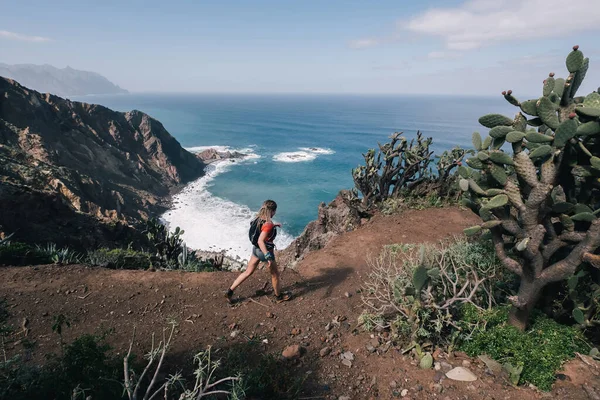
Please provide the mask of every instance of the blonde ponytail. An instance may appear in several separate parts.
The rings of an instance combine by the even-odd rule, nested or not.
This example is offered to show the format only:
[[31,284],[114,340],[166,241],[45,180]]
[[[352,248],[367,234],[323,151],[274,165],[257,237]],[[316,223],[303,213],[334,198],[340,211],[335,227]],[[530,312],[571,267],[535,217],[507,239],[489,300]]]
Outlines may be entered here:
[[257,217],[267,222],[271,222],[271,216],[272,212],[275,212],[277,208],[277,205],[275,201],[271,200],[268,200],[264,201],[260,209],[257,214]]

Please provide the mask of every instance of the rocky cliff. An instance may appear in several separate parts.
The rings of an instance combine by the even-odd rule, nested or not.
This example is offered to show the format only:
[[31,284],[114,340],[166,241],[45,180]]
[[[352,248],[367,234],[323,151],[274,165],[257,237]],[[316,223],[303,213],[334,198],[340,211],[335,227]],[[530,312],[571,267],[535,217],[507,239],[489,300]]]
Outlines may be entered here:
[[151,214],[162,212],[162,201],[173,189],[202,175],[205,164],[186,150],[167,132],[160,122],[139,111],[116,112],[102,106],[70,101],[50,94],[42,94],[24,87],[13,80],[0,77],[0,231],[15,232],[20,240],[87,246],[98,244],[108,240],[121,240],[132,233],[130,229]]
[[307,225],[302,233],[285,249],[279,252],[276,257],[281,267],[295,269],[297,263],[303,259],[305,255],[312,251],[322,249],[335,237],[345,232],[351,231],[355,229],[365,222],[371,215],[365,211],[356,197],[350,190],[343,190],[338,193],[335,199],[328,204],[322,203],[319,206],[317,220],[311,222]]

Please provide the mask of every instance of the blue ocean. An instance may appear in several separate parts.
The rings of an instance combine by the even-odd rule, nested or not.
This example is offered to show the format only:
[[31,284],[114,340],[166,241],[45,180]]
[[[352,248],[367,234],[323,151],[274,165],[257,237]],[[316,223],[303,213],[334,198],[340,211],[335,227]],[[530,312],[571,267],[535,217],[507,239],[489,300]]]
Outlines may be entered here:
[[290,95],[176,94],[130,94],[79,97],[75,100],[100,104],[118,111],[140,110],[161,121],[168,131],[188,150],[197,151],[210,147],[240,151],[247,155],[242,161],[226,161],[209,165],[206,176],[189,185],[173,199],[173,208],[161,217],[172,227],[179,226],[185,230],[184,238],[191,247],[206,250],[225,250],[229,255],[247,259],[250,246],[247,236],[248,223],[265,199],[273,199],[279,204],[275,221],[283,223],[276,242],[280,249],[287,246],[295,236],[299,235],[309,221],[316,219],[318,204],[333,200],[339,190],[351,188],[353,184],[351,170],[362,162],[362,153],[386,141],[393,132],[402,132],[411,139],[419,129],[427,137],[433,137],[433,149],[438,154],[456,145],[470,146],[473,131],[487,132],[476,120],[485,113],[502,113],[511,117],[518,111],[500,96],[493,98],[477,97],[360,95]]

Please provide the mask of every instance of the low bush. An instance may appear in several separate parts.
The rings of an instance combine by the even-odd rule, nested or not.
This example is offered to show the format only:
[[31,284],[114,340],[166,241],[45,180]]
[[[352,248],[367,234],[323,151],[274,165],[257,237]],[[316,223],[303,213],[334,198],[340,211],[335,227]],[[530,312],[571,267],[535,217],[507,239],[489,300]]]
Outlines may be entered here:
[[508,324],[508,306],[491,310],[482,311],[472,307],[465,307],[460,323],[471,334],[462,341],[459,348],[471,356],[486,354],[504,365],[511,374],[514,383],[530,383],[543,390],[550,390],[556,376],[556,372],[560,369],[564,362],[574,357],[576,352],[589,352],[590,347],[586,344],[582,332],[575,327],[562,325],[538,312],[532,321],[531,327],[525,333]]
[[91,265],[114,269],[147,269],[152,265],[151,260],[151,255],[148,253],[127,249],[112,249],[103,248],[88,252],[86,260]]
[[69,344],[63,346],[61,355],[49,355],[46,363],[42,366],[28,364],[23,362],[20,355],[0,361],[0,398],[19,400],[54,399],[85,399],[88,395],[95,399],[118,399],[123,398],[122,375],[122,360],[111,353],[111,348],[105,341],[105,335],[83,335]]
[[54,262],[56,264],[66,264],[64,265],[80,263],[83,259],[83,255],[72,250],[67,247],[58,249],[54,243],[50,243],[45,246],[41,246],[37,245],[36,248],[39,253],[44,255]]
[[17,266],[39,264],[48,264],[53,262],[52,258],[47,254],[28,244],[17,242],[4,242],[0,247],[0,265],[6,265]]
[[451,345],[461,333],[456,324],[462,305],[469,304],[478,309],[489,309],[504,297],[497,282],[502,282],[505,278],[499,275],[499,263],[490,243],[470,242],[460,239],[450,244],[412,246],[406,245],[398,245],[386,246],[377,257],[371,257],[368,261],[372,271],[361,292],[363,301],[367,308],[359,320],[366,327],[390,328],[397,343],[402,345],[427,341],[440,345]]
[[282,399],[297,399],[307,376],[297,367],[291,366],[277,355],[265,353],[259,341],[252,340],[247,342],[236,344],[228,350],[222,361],[222,368],[219,372],[217,377],[237,375],[241,376],[243,391],[247,398]]

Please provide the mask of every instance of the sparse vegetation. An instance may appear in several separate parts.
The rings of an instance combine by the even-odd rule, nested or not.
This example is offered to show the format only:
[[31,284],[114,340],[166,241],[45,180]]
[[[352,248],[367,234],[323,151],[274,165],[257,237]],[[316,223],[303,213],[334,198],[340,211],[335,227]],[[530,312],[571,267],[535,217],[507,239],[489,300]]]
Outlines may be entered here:
[[0,245],[0,265],[11,265],[16,266],[42,264],[48,264],[53,262],[52,258],[48,255],[40,251],[34,247],[24,243],[7,241]]
[[362,291],[363,301],[368,310],[362,317],[362,322],[368,326],[377,325],[381,328],[391,329],[398,343],[404,345],[413,342],[419,343],[427,340],[437,344],[450,344],[457,338],[456,321],[463,305],[470,304],[478,309],[490,309],[501,296],[501,292],[494,282],[499,279],[499,263],[490,245],[461,240],[449,244],[410,246],[386,246],[379,255],[368,260],[372,271]]
[[[417,132],[416,138],[409,141],[403,136],[401,131],[390,136],[390,142],[379,146],[379,150],[371,149],[364,155],[365,165],[360,165],[352,171],[355,187],[362,195],[363,206],[367,208],[376,207],[382,207],[386,213],[397,212],[402,203],[416,204],[421,202],[420,198],[426,198],[424,204],[428,202],[435,206],[441,205],[445,200],[456,197],[452,194],[458,192],[455,175],[455,168],[461,164],[464,157],[472,152],[457,147],[444,153],[436,158],[430,149],[432,138],[424,139],[421,132]],[[436,172],[430,167],[435,162]]]
[[36,249],[37,249],[39,253],[44,255],[51,259],[55,264],[66,264],[64,265],[80,263],[84,257],[80,254],[66,247],[60,249],[53,243],[49,243],[44,246],[36,245]]
[[128,249],[109,249],[104,248],[92,251],[87,254],[86,262],[91,265],[114,269],[147,269],[152,265],[151,260],[151,255],[147,253]]
[[508,307],[484,311],[466,307],[460,323],[474,328],[471,332],[471,336],[462,342],[460,348],[472,356],[486,354],[504,365],[514,383],[530,383],[543,390],[550,390],[556,374],[564,362],[574,357],[576,352],[589,352],[589,347],[585,343],[583,336],[577,328],[561,325],[538,312],[532,320],[532,326],[524,333],[508,323]]

